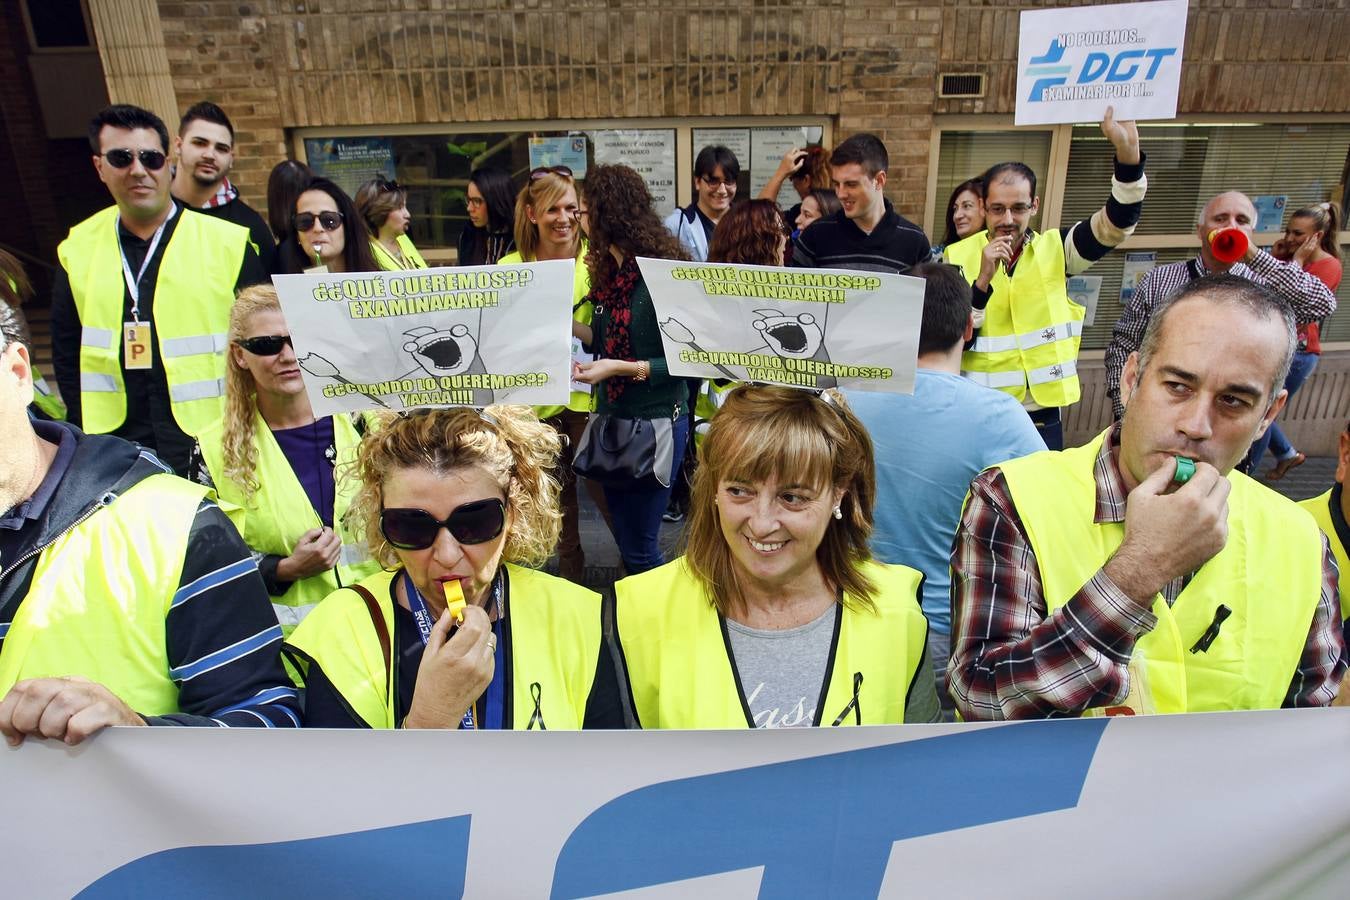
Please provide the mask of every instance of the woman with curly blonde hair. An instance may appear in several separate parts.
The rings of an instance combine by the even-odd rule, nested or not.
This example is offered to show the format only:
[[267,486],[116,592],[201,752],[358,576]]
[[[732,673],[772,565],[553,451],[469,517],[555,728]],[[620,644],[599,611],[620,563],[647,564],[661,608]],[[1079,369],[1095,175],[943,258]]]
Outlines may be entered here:
[[354,582],[378,569],[346,520],[355,485],[341,481],[339,465],[354,460],[360,427],[350,416],[315,417],[274,287],[261,284],[241,290],[232,309],[228,337],[225,415],[199,435],[189,468],[198,482],[214,487],[223,507],[254,554],[284,633],[289,634],[320,600],[342,584]]
[[384,571],[330,595],[290,637],[287,648],[304,674],[307,725],[315,727],[549,729],[622,726],[614,668],[602,645],[599,594],[536,570],[551,554],[559,533],[558,484],[550,474],[561,443],[556,432],[521,406],[492,406],[483,411],[462,408],[383,416],[363,439],[353,473],[361,486],[352,511]]
[[657,474],[669,479],[666,487],[636,489],[635,485],[605,485],[605,494],[625,571],[633,575],[663,564],[658,532],[689,435],[690,393],[685,379],[669,374],[654,305],[637,263],[637,257],[688,259],[684,249],[653,212],[651,195],[640,174],[623,165],[599,165],[588,171],[579,221],[591,241],[586,258],[596,310],[592,324],[595,361],[574,365],[574,380],[595,385],[596,411],[620,419],[670,420],[673,444],[672,471]]
[[643,728],[768,728],[936,722],[940,709],[925,653],[928,626],[917,599],[923,576],[916,568],[873,562],[868,548],[876,490],[873,444],[864,426],[836,392],[822,395],[787,387],[743,385],[733,390],[712,422],[694,480],[684,556],[660,568],[616,583],[615,635],[622,651],[635,716]]

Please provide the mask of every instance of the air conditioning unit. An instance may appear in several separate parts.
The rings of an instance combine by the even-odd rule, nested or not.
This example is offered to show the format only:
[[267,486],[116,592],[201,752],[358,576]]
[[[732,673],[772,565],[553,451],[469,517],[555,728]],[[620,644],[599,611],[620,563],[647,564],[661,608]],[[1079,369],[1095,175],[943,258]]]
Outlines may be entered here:
[[985,93],[985,75],[981,73],[943,73],[939,75],[938,98],[974,98],[983,97]]

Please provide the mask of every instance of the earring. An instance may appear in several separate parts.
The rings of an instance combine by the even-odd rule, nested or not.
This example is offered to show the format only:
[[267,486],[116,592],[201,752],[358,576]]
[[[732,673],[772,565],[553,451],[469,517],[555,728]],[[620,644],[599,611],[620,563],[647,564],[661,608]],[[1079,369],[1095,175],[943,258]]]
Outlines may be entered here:
[[843,516],[840,506],[836,506],[833,511],[832,515],[835,520],[842,520]]

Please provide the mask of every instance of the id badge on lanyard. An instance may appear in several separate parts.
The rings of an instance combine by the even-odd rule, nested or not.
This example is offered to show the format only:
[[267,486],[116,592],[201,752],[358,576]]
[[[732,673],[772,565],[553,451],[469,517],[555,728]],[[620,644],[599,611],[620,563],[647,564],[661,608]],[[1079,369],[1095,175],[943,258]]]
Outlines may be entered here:
[[[403,575],[405,589],[410,606],[424,649],[428,643],[435,621],[424,599],[405,569]],[[492,588],[494,601],[498,615],[494,627],[494,632],[497,636],[497,654],[502,653],[502,647],[500,631],[503,616],[501,575],[494,580]],[[473,730],[479,727],[474,714],[474,703],[463,714],[460,727],[465,730]],[[488,689],[489,696],[493,694],[493,687],[498,681],[499,673],[494,672],[493,680]],[[500,701],[496,704],[488,704],[500,707]]]
[[156,252],[166,227],[176,213],[177,205],[173,205],[169,215],[155,232],[138,272],[134,276],[120,240],[120,217],[117,226],[118,243],[125,283],[132,301],[131,310],[131,321],[125,322],[123,328],[123,366],[129,370],[147,370],[152,368],[152,327],[149,321],[141,322],[139,314],[140,284]]

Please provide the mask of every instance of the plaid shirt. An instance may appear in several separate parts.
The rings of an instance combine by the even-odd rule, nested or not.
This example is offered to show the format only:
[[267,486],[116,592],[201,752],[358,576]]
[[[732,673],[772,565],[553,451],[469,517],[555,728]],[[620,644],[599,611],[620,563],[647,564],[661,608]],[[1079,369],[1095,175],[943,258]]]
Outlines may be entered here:
[[[1064,605],[1048,615],[1037,562],[1001,471],[996,467],[984,471],[972,484],[952,552],[953,651],[948,669],[950,694],[966,720],[1022,719],[1077,716],[1086,709],[1120,703],[1128,693],[1128,666],[1136,641],[1156,626],[1157,617],[1124,594],[1101,569]],[[1334,699],[1345,664],[1338,592],[1338,571],[1324,535],[1322,591],[1300,662],[1283,703],[1287,707],[1326,706]],[[1127,491],[1111,450],[1118,438],[1118,425],[1104,442],[1093,469],[1097,492],[1094,522],[1124,522]],[[1182,576],[1162,591],[1170,606],[1189,580]]]
[[[1105,355],[1108,391],[1117,421],[1124,415],[1120,395],[1120,378],[1129,355],[1138,350],[1151,315],[1158,304],[1178,291],[1192,280],[1192,268],[1201,276],[1211,274],[1198,255],[1193,260],[1166,264],[1155,268],[1144,275],[1113,329],[1112,338]],[[1270,287],[1288,299],[1298,323],[1304,324],[1318,321],[1330,315],[1337,307],[1336,295],[1320,279],[1297,266],[1276,259],[1265,251],[1258,251],[1250,264],[1236,263],[1229,269],[1229,273]]]

